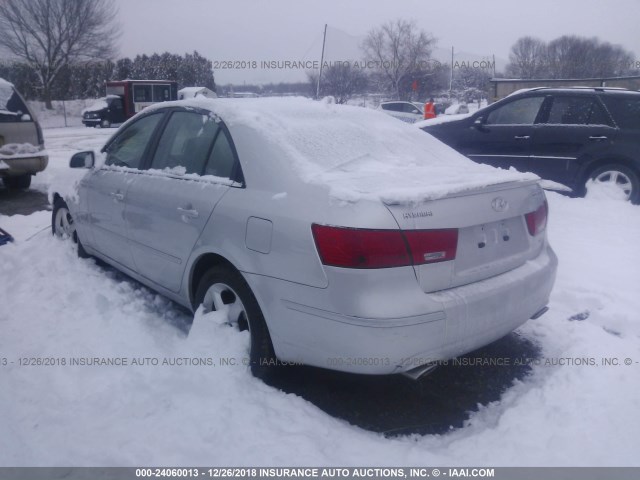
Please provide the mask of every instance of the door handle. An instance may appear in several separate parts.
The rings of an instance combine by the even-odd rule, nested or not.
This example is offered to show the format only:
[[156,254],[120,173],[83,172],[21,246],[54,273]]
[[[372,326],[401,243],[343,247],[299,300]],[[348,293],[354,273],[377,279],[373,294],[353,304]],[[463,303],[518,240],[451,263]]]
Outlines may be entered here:
[[523,140],[530,139],[530,137],[529,135],[525,135],[519,136],[517,135],[513,137],[516,139]]
[[198,218],[199,214],[197,210],[179,207],[177,209],[178,211],[183,217]]
[[609,138],[606,136],[589,136],[589,140],[597,141],[606,140]]
[[110,195],[112,197],[117,201],[123,201],[124,199],[124,194],[117,192],[111,192]]

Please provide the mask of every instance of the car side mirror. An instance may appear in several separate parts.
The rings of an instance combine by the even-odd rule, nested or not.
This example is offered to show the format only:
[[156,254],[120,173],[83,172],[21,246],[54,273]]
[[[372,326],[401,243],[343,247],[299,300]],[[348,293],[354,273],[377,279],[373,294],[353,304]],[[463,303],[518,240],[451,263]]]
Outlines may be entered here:
[[75,154],[71,157],[70,164],[69,163],[70,168],[93,168],[95,161],[94,151],[84,151]]
[[480,131],[485,131],[487,130],[485,125],[486,123],[486,118],[482,116],[477,117],[473,123],[473,127]]

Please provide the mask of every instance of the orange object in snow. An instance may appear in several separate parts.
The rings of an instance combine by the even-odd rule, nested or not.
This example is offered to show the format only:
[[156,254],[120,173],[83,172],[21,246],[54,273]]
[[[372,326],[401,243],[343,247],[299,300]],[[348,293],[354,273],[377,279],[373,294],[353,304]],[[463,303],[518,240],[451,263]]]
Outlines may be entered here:
[[431,100],[430,100],[430,101],[425,104],[424,113],[424,119],[429,119],[436,118],[435,105],[432,98]]

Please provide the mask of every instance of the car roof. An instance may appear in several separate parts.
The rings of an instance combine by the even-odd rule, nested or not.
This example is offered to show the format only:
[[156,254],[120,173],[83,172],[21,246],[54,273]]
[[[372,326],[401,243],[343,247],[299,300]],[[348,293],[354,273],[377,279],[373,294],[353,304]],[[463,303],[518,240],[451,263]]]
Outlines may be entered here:
[[298,97],[268,98],[253,99],[195,98],[157,104],[147,107],[142,114],[174,108],[184,108],[208,113],[213,119],[224,122],[230,133],[241,161],[246,184],[267,191],[289,191],[314,185],[329,191],[331,196],[347,202],[363,199],[393,202],[408,202],[438,197],[479,187],[513,181],[529,181],[538,177],[476,164],[420,130],[377,110],[356,106],[340,105]]
[[636,91],[618,87],[592,87],[584,86],[562,87],[548,87],[542,86],[540,87],[535,87],[518,90],[508,95],[508,97],[517,96],[524,96],[535,92],[552,93],[590,94],[597,93],[600,94],[623,94],[640,95],[640,91]]

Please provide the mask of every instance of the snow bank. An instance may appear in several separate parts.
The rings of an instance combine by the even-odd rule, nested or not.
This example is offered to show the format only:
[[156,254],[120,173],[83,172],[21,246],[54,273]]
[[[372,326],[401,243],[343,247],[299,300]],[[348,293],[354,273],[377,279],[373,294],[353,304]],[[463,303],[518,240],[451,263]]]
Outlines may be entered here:
[[332,196],[340,200],[353,201],[361,199],[382,200],[386,202],[409,202],[431,199],[503,182],[537,180],[538,176],[476,164],[429,135],[383,113],[364,108],[331,104],[299,98],[267,98],[263,99],[246,99],[242,102],[232,99],[195,99],[172,103],[178,105],[206,108],[216,113],[229,127],[233,136],[234,128],[241,126],[250,128],[277,148],[303,181],[328,187]]

